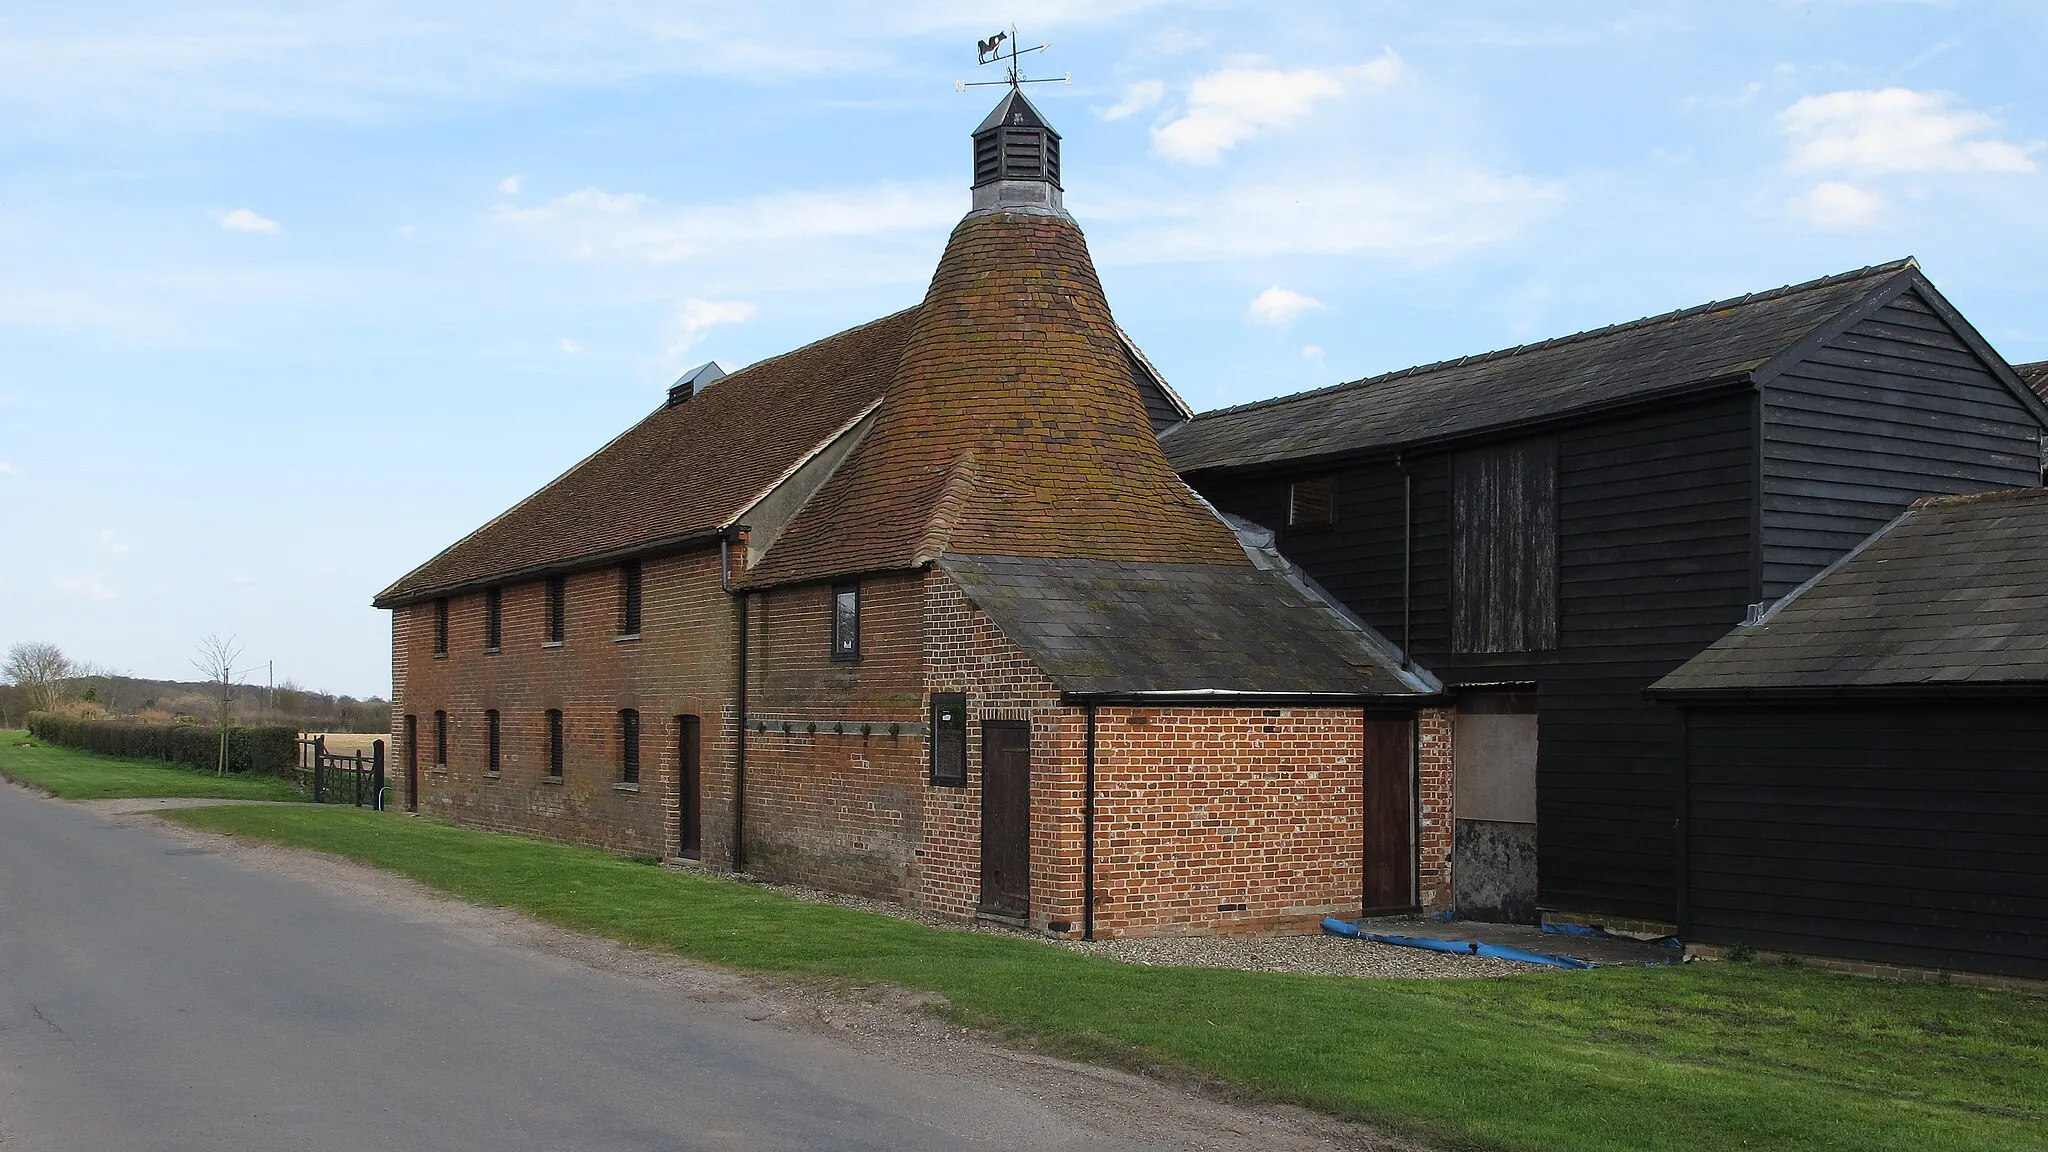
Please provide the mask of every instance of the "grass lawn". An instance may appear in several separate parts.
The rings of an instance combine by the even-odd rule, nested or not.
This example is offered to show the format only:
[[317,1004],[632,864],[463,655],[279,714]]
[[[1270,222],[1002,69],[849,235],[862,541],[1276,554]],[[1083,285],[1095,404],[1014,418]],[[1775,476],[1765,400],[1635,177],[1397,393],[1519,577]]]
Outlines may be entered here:
[[945,994],[954,1019],[1048,1049],[1107,1062],[1174,1065],[1284,1099],[1458,1147],[1529,1149],[1833,1148],[1938,1150],[2048,1146],[2048,1001],[2019,994],[1880,982],[1801,969],[1734,964],[1530,974],[1502,980],[1378,981],[1123,965],[1017,937],[940,930],[846,909],[800,902],[716,877],[691,875],[581,849],[385,813],[309,808],[192,808],[164,814],[188,825],[336,853],[401,873],[480,904],[514,907],[559,925],[728,966],[833,982],[883,982]]
[[224,799],[305,800],[308,796],[292,783],[278,778],[237,775],[222,776],[160,761],[109,757],[30,739],[26,731],[0,731],[0,774],[26,784],[39,786],[64,799],[163,797],[200,797]]

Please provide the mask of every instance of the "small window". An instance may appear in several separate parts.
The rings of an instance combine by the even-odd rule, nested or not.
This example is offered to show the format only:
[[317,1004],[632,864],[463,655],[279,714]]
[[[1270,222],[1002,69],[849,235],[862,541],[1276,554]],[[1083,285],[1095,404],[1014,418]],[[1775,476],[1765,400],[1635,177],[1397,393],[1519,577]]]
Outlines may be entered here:
[[860,642],[860,598],[857,584],[833,588],[832,593],[832,644],[831,659],[839,661],[858,661],[861,655]]
[[1327,476],[1293,482],[1289,488],[1288,527],[1293,528],[1329,527],[1334,523],[1336,499],[1336,478]]
[[448,732],[447,715],[445,711],[438,710],[434,713],[435,729],[435,766],[445,767],[448,761]]
[[501,771],[501,719],[499,710],[492,709],[486,711],[488,744],[487,757],[487,771],[495,774]]
[[619,712],[621,781],[625,783],[638,783],[640,774],[640,718],[637,710],[626,709]]
[[934,785],[963,786],[967,783],[965,755],[966,740],[965,697],[964,693],[933,693],[932,698],[931,719],[932,747],[931,781]]
[[563,777],[564,759],[564,726],[563,715],[560,710],[547,710],[546,715],[548,734],[548,777],[558,780]]
[[448,651],[449,619],[449,604],[446,598],[434,600],[434,642],[433,655],[438,656],[445,656]]
[[625,563],[621,568],[621,608],[619,631],[620,636],[638,636],[641,631],[642,603],[642,566],[638,561]]
[[547,642],[560,643],[564,641],[566,629],[566,578],[557,576],[547,580]]
[[502,630],[502,603],[501,590],[495,586],[485,590],[485,651],[496,652],[501,648]]

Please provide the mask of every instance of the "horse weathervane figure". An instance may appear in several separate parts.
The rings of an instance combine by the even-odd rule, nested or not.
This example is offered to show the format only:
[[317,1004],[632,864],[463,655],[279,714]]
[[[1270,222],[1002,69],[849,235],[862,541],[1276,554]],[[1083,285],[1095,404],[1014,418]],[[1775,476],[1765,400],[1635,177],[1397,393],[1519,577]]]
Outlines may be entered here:
[[[1006,77],[1000,80],[976,82],[956,81],[956,90],[963,91],[970,87],[1004,85],[1017,89],[1028,83],[1061,82],[1071,84],[1071,72],[1059,78],[1030,78],[1022,75],[1018,62],[1020,55],[1047,50],[1049,42],[1026,48],[1019,48],[1014,24],[1007,32],[998,31],[986,39],[978,41],[978,65],[1006,62]],[[1004,44],[1008,43],[1008,52],[1004,51]]]

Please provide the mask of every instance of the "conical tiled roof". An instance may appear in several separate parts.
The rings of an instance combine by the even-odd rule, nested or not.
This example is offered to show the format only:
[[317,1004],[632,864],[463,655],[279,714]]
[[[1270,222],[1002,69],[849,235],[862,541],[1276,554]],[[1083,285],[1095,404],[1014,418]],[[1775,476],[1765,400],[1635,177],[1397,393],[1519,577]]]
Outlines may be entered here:
[[1081,232],[1063,212],[973,212],[953,231],[873,428],[744,580],[755,586],[917,566],[945,553],[1157,563],[1248,564],[1229,528],[1175,475],[1158,446]]

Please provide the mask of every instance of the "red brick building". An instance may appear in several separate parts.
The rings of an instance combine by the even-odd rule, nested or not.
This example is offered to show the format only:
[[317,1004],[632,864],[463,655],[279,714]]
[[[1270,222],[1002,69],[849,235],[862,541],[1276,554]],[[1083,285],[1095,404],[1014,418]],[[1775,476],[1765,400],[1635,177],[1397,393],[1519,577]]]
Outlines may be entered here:
[[396,740],[418,809],[469,823],[672,857],[1061,933],[1129,935],[1305,927],[1327,915],[1439,905],[1448,893],[1449,730],[1435,681],[1288,565],[1253,526],[1227,521],[1177,477],[1158,447],[1157,423],[1188,414],[1113,321],[1079,229],[1061,207],[1058,134],[1014,91],[975,132],[973,207],[953,233],[922,304],[708,383],[685,378],[665,406],[556,481],[394,584],[376,602],[393,610]]

